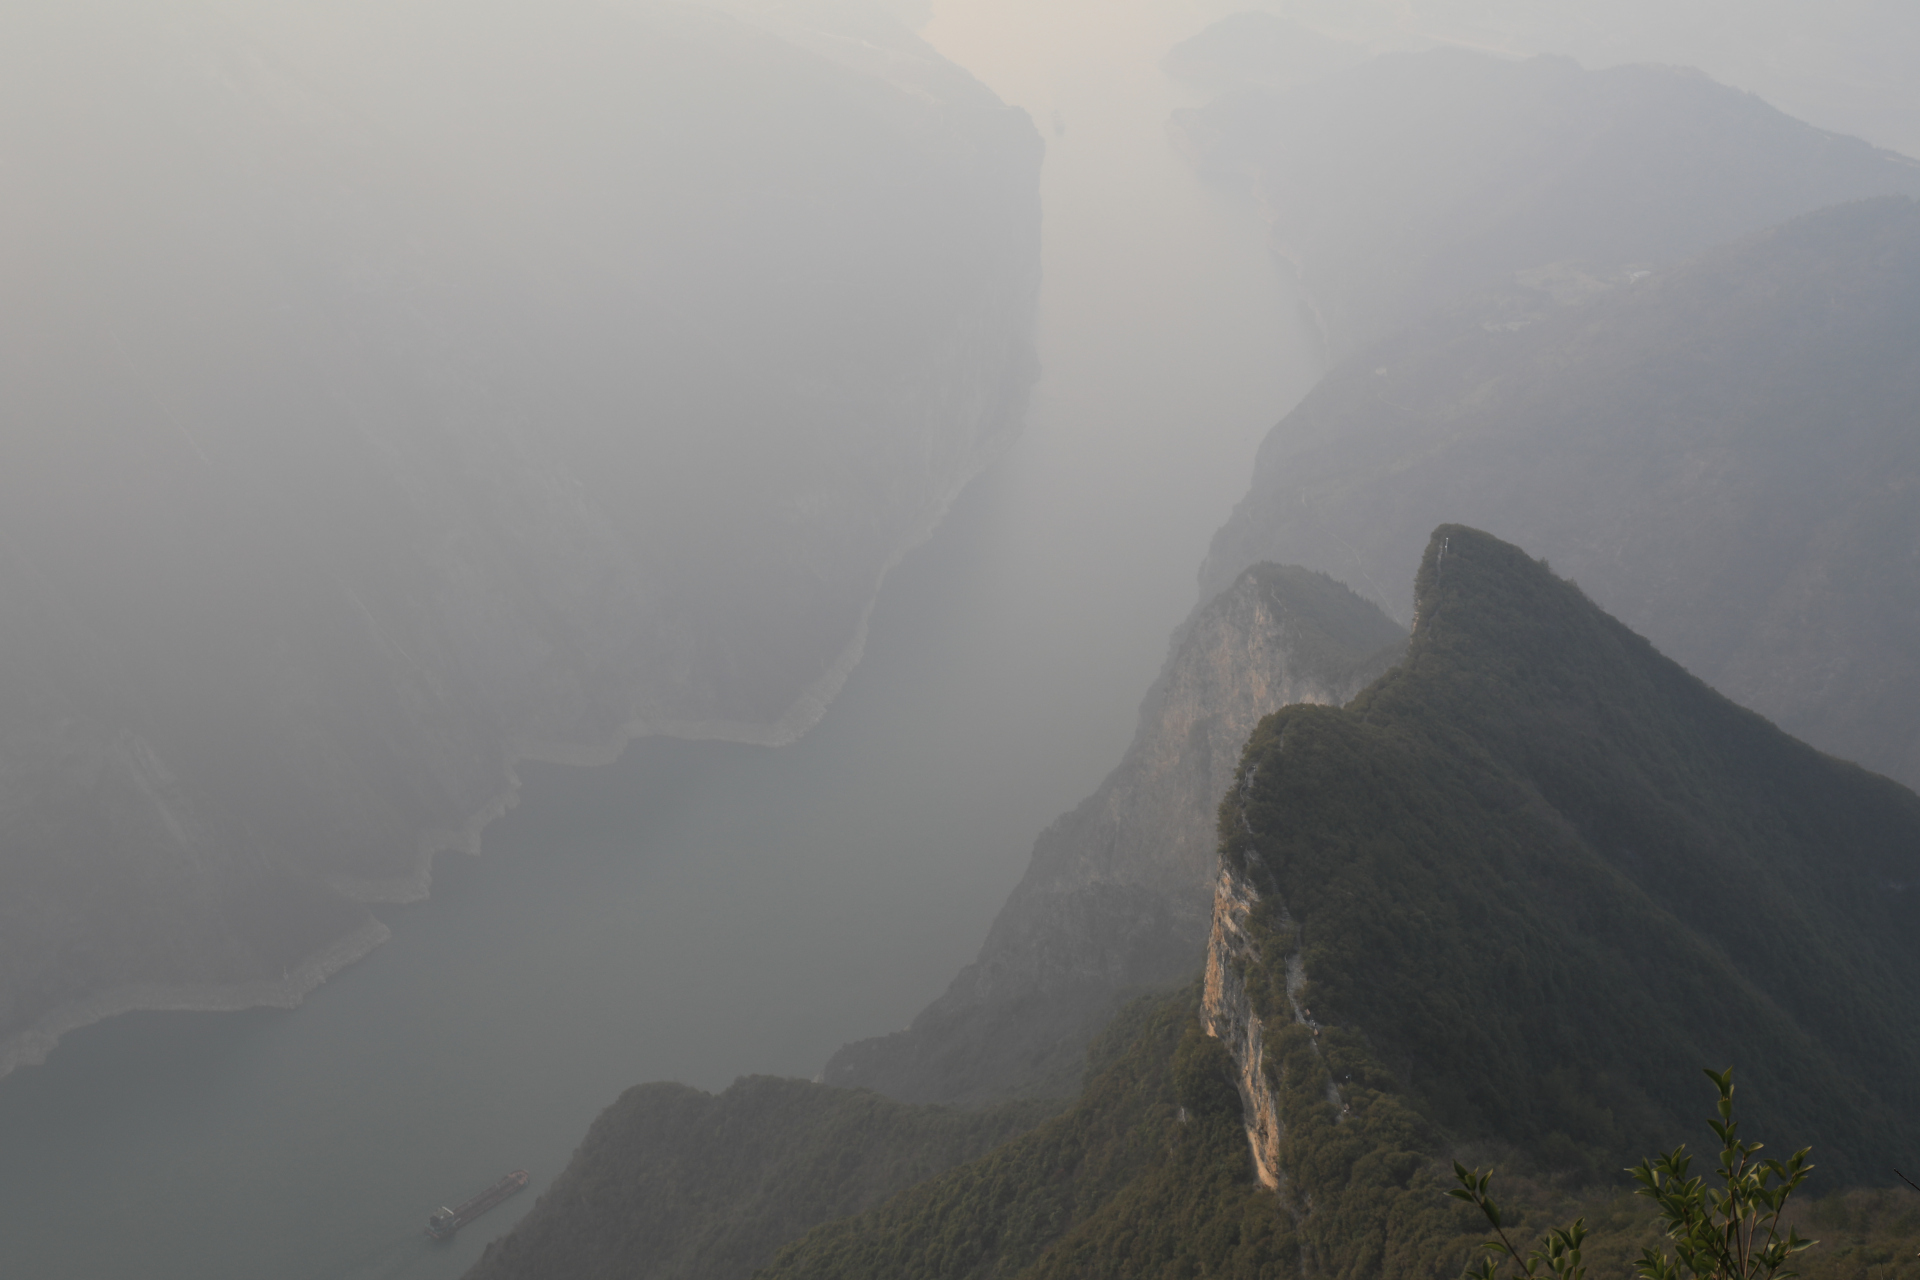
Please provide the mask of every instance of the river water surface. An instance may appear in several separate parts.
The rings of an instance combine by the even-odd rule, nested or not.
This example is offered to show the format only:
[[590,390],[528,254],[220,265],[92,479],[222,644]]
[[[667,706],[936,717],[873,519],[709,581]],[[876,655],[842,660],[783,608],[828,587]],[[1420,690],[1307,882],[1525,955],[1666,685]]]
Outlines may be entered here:
[[[216,1280],[455,1276],[547,1186],[598,1111],[631,1083],[668,1077],[713,1090],[748,1072],[813,1075],[841,1042],[900,1027],[969,960],[1044,824],[1082,798],[1119,759],[1172,627],[1187,613],[1205,541],[1246,486],[1257,439],[1305,389],[1314,373],[1293,300],[1272,269],[1252,212],[1198,185],[1165,142],[1164,116],[1184,99],[1153,64],[1206,18],[1198,4],[1166,16],[1132,0],[1091,4],[970,0],[935,7],[927,38],[1035,117],[1048,141],[1041,379],[1024,439],[965,495],[939,533],[896,571],[879,599],[866,658],[817,728],[788,749],[647,740],[602,771],[527,766],[521,805],[487,830],[480,858],[442,857],[429,902],[385,912],[393,940],[290,1011],[124,1016],[70,1035],[46,1063],[0,1081],[0,1277]],[[420,1234],[426,1213],[521,1165],[532,1170],[534,1188],[439,1247]]]

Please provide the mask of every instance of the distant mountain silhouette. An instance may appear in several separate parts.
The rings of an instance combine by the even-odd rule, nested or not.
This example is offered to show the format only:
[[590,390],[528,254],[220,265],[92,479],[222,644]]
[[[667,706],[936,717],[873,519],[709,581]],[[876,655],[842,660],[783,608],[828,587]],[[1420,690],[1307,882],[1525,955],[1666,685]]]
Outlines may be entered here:
[[1344,357],[1486,284],[1506,284],[1514,273],[1576,259],[1603,276],[1670,264],[1722,242],[1833,203],[1887,194],[1920,194],[1920,163],[1788,117],[1759,99],[1684,68],[1627,65],[1592,72],[1565,58],[1504,59],[1450,49],[1385,55],[1292,91],[1236,91],[1203,108],[1174,113],[1175,133],[1202,171],[1251,190],[1271,222],[1274,248],[1296,266],[1334,358]]
[[1697,675],[1811,744],[1920,785],[1920,439],[1913,422],[1920,395],[1920,206],[1896,197],[1824,210],[1666,271],[1605,287],[1571,265],[1485,291],[1338,366],[1262,444],[1251,489],[1212,543],[1202,590],[1219,589],[1250,563],[1283,558],[1334,574],[1404,618],[1417,551],[1435,522],[1456,518],[1526,545]]
[[[1435,531],[1419,576],[1418,619],[1406,660],[1345,708],[1293,705],[1261,723],[1221,812],[1222,870],[1205,992],[1142,1005],[1115,1024],[1076,1107],[1002,1147],[856,1217],[821,1226],[781,1253],[767,1277],[903,1278],[1355,1275],[1446,1280],[1466,1264],[1484,1225],[1441,1194],[1454,1151],[1503,1153],[1523,1225],[1568,1209],[1566,1176],[1612,1178],[1626,1156],[1693,1137],[1707,1100],[1700,1063],[1737,1064],[1746,1133],[1779,1150],[1812,1143],[1826,1182],[1892,1181],[1888,1161],[1920,1142],[1920,1035],[1910,1014],[1920,996],[1920,795],[1810,749],[1709,689],[1518,549],[1460,525]],[[1588,1254],[1619,1259],[1641,1235],[1645,1212],[1588,1196],[1582,1211],[1606,1205]]]

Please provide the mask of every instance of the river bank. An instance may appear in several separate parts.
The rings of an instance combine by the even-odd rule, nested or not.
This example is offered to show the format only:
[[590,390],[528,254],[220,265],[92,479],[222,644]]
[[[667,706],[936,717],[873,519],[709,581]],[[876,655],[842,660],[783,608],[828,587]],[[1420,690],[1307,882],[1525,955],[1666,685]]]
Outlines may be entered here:
[[[875,607],[888,578],[905,558],[932,538],[966,488],[1007,451],[1016,435],[1010,428],[995,435],[929,507],[924,518],[883,562],[850,640],[824,672],[806,685],[778,719],[764,723],[732,721],[632,721],[600,743],[516,743],[506,784],[457,829],[429,831],[417,843],[413,874],[374,881],[333,880],[328,886],[367,906],[413,904],[429,897],[435,860],[442,855],[480,856],[485,828],[511,809],[518,799],[520,767],[529,763],[600,769],[614,764],[633,741],[650,737],[735,743],[772,748],[789,746],[818,723],[864,656]],[[137,983],[95,993],[56,1008],[25,1029],[0,1041],[0,1081],[18,1067],[43,1064],[65,1035],[109,1018],[136,1012],[236,1012],[253,1008],[296,1009],[310,992],[387,941],[392,933],[388,926],[370,915],[364,923],[307,956],[279,979],[254,979],[232,983],[177,984]]]

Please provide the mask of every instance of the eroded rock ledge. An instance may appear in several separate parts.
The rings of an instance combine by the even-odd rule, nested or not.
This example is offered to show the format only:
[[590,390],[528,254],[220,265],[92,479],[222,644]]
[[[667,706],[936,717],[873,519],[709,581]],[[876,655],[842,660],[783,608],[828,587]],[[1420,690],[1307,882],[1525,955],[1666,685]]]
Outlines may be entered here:
[[1283,1132],[1278,1100],[1268,1078],[1264,1049],[1265,1027],[1248,994],[1245,974],[1260,964],[1259,948],[1250,934],[1252,907],[1260,896],[1253,886],[1223,865],[1217,884],[1202,998],[1202,1021],[1208,1033],[1223,1042],[1235,1063],[1249,1146],[1258,1178],[1267,1187],[1278,1190],[1284,1178],[1279,1149]]

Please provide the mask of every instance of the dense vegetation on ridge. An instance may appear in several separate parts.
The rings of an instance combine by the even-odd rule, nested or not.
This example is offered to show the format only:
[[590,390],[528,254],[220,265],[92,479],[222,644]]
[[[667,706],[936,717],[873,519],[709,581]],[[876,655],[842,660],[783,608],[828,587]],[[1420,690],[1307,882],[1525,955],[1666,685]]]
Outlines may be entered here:
[[[1501,1164],[1501,1195],[1522,1234],[1584,1212],[1593,1273],[1623,1276],[1655,1229],[1616,1171],[1630,1160],[1704,1135],[1702,1061],[1739,1063],[1746,1130],[1776,1150],[1814,1145],[1817,1195],[1795,1208],[1807,1234],[1832,1238],[1801,1263],[1811,1280],[1901,1280],[1920,1273],[1909,1243],[1920,1231],[1920,1198],[1901,1190],[1829,1191],[1850,1182],[1891,1183],[1891,1164],[1920,1147],[1915,997],[1920,991],[1920,798],[1885,779],[1822,755],[1720,697],[1517,549],[1468,528],[1439,529],[1420,574],[1419,617],[1408,659],[1344,709],[1290,706],[1261,724],[1220,816],[1225,858],[1262,892],[1241,974],[1267,1029],[1262,1074],[1284,1126],[1277,1194],[1255,1181],[1226,1049],[1201,1037],[1189,997],[1134,1014],[1110,1033],[1100,1069],[1074,1109],[993,1153],[851,1219],[819,1228],[783,1252],[767,1276],[901,1277],[1458,1276],[1482,1233],[1473,1211],[1446,1199],[1449,1155]],[[1308,981],[1289,996],[1286,967],[1297,957]]]
[[744,1076],[719,1096],[671,1082],[631,1087],[597,1118],[566,1169],[510,1234],[492,1244],[467,1275],[473,1280],[514,1280],[561,1276],[571,1279],[745,1276],[809,1226],[866,1209],[897,1190],[982,1154],[1048,1115],[1057,1104],[1015,1103],[983,1112],[901,1104],[866,1090],[839,1089],[790,1079]]
[[[1417,1113],[1356,1035],[1330,1029],[1317,1039],[1302,1025],[1284,1026],[1270,1044],[1292,1134],[1287,1151],[1288,1184],[1276,1195],[1255,1181],[1227,1052],[1201,1031],[1192,991],[1142,1000],[1122,1013],[1096,1047],[1086,1090],[1073,1109],[982,1158],[904,1192],[869,1212],[817,1228],[782,1252],[758,1280],[999,1280],[1164,1280],[1202,1276],[1257,1280],[1313,1276],[1455,1280],[1485,1234],[1478,1214],[1442,1195],[1451,1182],[1438,1130]],[[1500,1196],[1517,1231],[1527,1233],[1580,1213],[1593,1229],[1585,1250],[1594,1275],[1626,1280],[1633,1259],[1659,1239],[1646,1204],[1626,1191],[1623,1174],[1596,1186],[1551,1171],[1551,1161],[1510,1145],[1467,1144],[1462,1155],[1501,1160]],[[1833,1193],[1797,1204],[1790,1217],[1823,1245],[1800,1260],[1804,1280],[1913,1280],[1920,1275],[1920,1197],[1901,1189]],[[1327,1088],[1336,1075],[1365,1081],[1342,1084],[1353,1111],[1341,1117],[1327,1104]],[[1673,1140],[1706,1138],[1704,1126],[1693,1123],[1667,1136]]]
[[1074,1107],[988,1156],[902,1193],[866,1214],[817,1228],[783,1252],[761,1275],[769,1280],[957,1280],[964,1278],[1100,1276],[1112,1280],[1161,1275],[1278,1275],[1285,1218],[1255,1178],[1240,1121],[1240,1104],[1226,1051],[1199,1028],[1192,991],[1138,1001],[1120,1015],[1093,1049],[1086,1087]]
[[1920,1139],[1920,798],[1895,783],[1814,751],[1715,693],[1517,549],[1462,526],[1443,526],[1433,537],[1417,586],[1419,619],[1406,661],[1343,710],[1293,706],[1268,719],[1249,741],[1240,784],[1222,807],[1223,856],[1269,894],[1259,919],[1275,936],[1264,964],[1269,1017],[1286,1014],[1279,967],[1297,947],[1315,1017],[1361,1038],[1433,1119],[1455,1134],[1553,1146],[1564,1159],[1613,1168],[1684,1126],[1701,1062],[1741,1063],[1753,1126],[1789,1148],[1815,1144],[1829,1179],[1884,1181]]
[[[1407,635],[1376,606],[1326,575],[1292,566],[1255,565],[1189,619],[1141,711],[1140,729],[1128,754],[1093,796],[1042,834],[1028,875],[1001,913],[978,961],[909,1030],[844,1049],[824,1072],[827,1082],[877,1089],[898,1100],[984,1106],[1012,1095],[1072,1099],[1086,1078],[1088,1046],[1132,997],[1186,982],[1200,963],[1217,871],[1216,813],[1251,729],[1274,708],[1297,699],[1343,703],[1396,661]],[[903,1107],[872,1094],[753,1077],[714,1099],[670,1084],[632,1090],[602,1117],[564,1175],[475,1275],[498,1280],[561,1265],[584,1276],[734,1276],[786,1240],[932,1174],[964,1158],[959,1139],[997,1132],[1005,1117],[1039,1119],[1038,1110],[995,1111],[968,1129],[962,1112]],[[939,1149],[907,1162],[902,1144],[924,1131]],[[1244,1144],[1236,1136],[1224,1149],[1234,1170],[1245,1166]],[[738,1233],[739,1249],[714,1247],[726,1233]],[[1075,1193],[1094,1205],[1105,1191]],[[686,1183],[695,1193],[657,1193]]]
[[[1485,1234],[1478,1215],[1441,1194],[1451,1183],[1445,1161],[1433,1158],[1437,1137],[1349,1036],[1329,1031],[1317,1041],[1301,1026],[1281,1030],[1276,1074],[1286,1080],[1286,1107],[1297,1128],[1289,1153],[1289,1183],[1277,1196],[1255,1181],[1226,1050],[1200,1032],[1190,993],[1139,1002],[1120,1017],[1095,1051],[1099,1066],[1075,1109],[981,1159],[896,1196],[868,1213],[818,1228],[785,1250],[759,1280],[804,1276],[850,1280],[1041,1280],[1165,1280],[1201,1276],[1256,1280],[1312,1276],[1455,1279]],[[1524,1234],[1579,1213],[1589,1222],[1586,1256],[1594,1276],[1626,1280],[1634,1257],[1658,1240],[1647,1205],[1622,1185],[1579,1186],[1521,1149],[1469,1144],[1464,1155],[1502,1158],[1501,1196],[1515,1229]],[[1832,1193],[1796,1204],[1789,1217],[1822,1243],[1799,1260],[1803,1280],[1913,1280],[1920,1275],[1920,1197],[1901,1189]],[[1346,1087],[1355,1110],[1337,1118],[1325,1100],[1332,1072],[1348,1075],[1372,1069],[1371,1088]],[[1697,1122],[1670,1138],[1709,1138]]]

